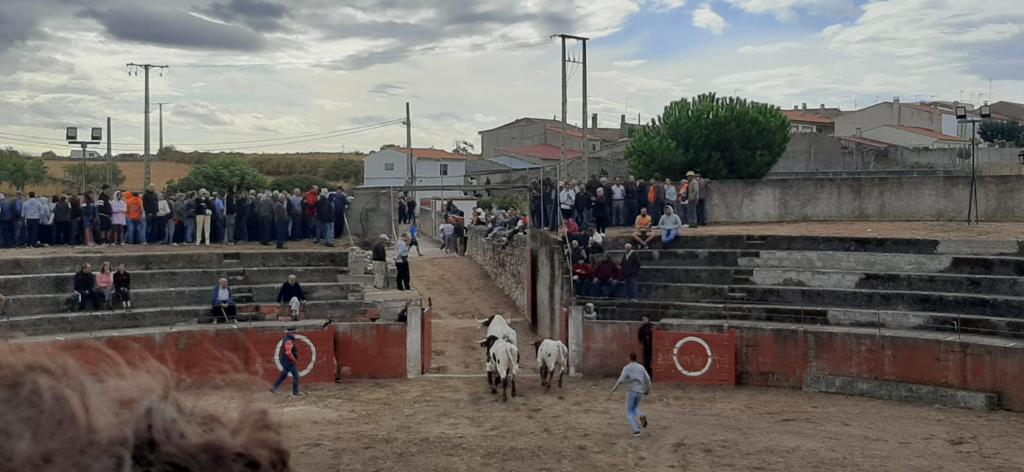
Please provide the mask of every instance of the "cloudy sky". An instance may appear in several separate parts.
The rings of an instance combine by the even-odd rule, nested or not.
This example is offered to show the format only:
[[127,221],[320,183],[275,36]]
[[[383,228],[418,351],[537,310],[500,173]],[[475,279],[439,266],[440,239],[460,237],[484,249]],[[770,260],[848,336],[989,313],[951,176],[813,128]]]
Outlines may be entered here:
[[[183,149],[268,151],[371,150],[387,143],[405,143],[404,127],[387,122],[403,117],[405,101],[412,102],[414,145],[452,148],[456,139],[479,143],[477,132],[523,116],[550,117],[559,113],[559,44],[548,36],[561,32],[588,36],[590,112],[599,113],[602,125],[617,125],[621,114],[647,120],[671,100],[708,91],[738,95],[788,108],[798,103],[858,108],[897,96],[906,101],[931,99],[1024,101],[1024,11],[1019,0],[417,0],[165,0],[161,2],[113,0],[0,0],[0,144],[36,153],[49,149],[67,153],[60,143],[64,126],[99,126],[112,116],[117,152],[141,152],[143,132],[143,76],[129,74],[127,62],[166,64],[170,69],[151,78],[152,101],[170,103],[164,107],[165,142]],[[580,121],[580,70],[572,71],[570,118]],[[156,150],[156,110],[153,106],[153,146]],[[571,44],[569,53],[578,58],[578,46]]]

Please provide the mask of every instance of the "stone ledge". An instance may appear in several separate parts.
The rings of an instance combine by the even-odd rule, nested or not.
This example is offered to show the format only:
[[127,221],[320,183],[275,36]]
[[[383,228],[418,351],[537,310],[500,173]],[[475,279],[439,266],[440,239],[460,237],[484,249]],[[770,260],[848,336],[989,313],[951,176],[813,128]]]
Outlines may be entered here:
[[980,410],[993,410],[998,408],[998,398],[996,394],[898,382],[860,378],[808,373],[804,378],[803,389],[808,391],[840,394],[903,402]]

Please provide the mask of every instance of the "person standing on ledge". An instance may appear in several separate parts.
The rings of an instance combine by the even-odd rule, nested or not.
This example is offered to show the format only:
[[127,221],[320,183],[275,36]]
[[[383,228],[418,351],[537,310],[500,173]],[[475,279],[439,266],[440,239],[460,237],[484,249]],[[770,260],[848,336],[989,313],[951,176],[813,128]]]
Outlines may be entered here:
[[653,347],[653,326],[647,316],[642,316],[642,324],[638,333],[638,337],[643,349],[643,365],[649,376],[653,377],[652,367]]
[[409,258],[410,239],[408,234],[403,234],[401,239],[397,243],[395,260],[397,272],[396,282],[398,290],[411,290],[410,281],[411,277],[408,256]]
[[627,243],[624,247],[625,253],[622,258],[620,265],[620,272],[629,297],[635,302],[638,298],[638,283],[637,279],[641,266],[638,256],[633,250],[632,245]]
[[630,362],[623,368],[619,378],[610,392],[614,393],[620,385],[628,386],[626,413],[627,419],[635,437],[639,437],[641,433],[637,420],[644,429],[648,424],[647,417],[640,408],[642,397],[650,394],[651,384],[651,379],[644,367],[637,363],[637,354],[633,351],[629,356]]
[[377,241],[372,248],[372,254],[371,258],[373,267],[374,281],[374,287],[380,290],[385,289],[385,280],[387,268],[387,261],[386,246],[389,240],[388,234],[381,234]]

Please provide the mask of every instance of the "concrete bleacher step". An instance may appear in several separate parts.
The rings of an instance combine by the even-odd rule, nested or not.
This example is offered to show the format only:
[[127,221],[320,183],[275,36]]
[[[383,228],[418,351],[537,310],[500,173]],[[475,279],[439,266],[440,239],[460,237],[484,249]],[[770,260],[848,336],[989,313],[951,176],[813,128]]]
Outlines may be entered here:
[[[965,314],[1024,318],[1024,298],[1001,295],[966,294],[938,292],[820,288],[812,287],[744,285],[736,291],[745,293],[750,301],[809,306],[906,310],[917,311],[949,311]],[[718,285],[646,283],[639,283],[640,298],[668,301],[721,300],[733,298],[729,296],[732,286]]]
[[[210,302],[212,298],[212,286],[186,287],[142,289],[132,291],[133,307],[140,308],[170,307],[184,305],[196,305]],[[64,292],[50,295],[30,295],[8,296],[4,312],[10,316],[19,316],[49,313],[58,313],[74,311],[76,304],[73,293]],[[347,299],[350,294],[362,291],[363,285],[356,283],[318,282],[302,284],[308,298],[312,300],[323,299]],[[280,283],[272,284],[232,286],[237,303],[275,303]]]
[[685,267],[647,266],[641,272],[639,278],[640,282],[657,283],[683,283],[721,285],[740,285],[785,286],[935,292],[1016,296],[1024,293],[1024,277],[933,273],[895,272],[871,272],[841,269],[795,268],[781,268]]
[[766,321],[784,323],[913,330],[923,330],[1024,338],[1024,320],[1012,317],[969,315],[950,313],[818,307],[767,304],[745,301],[696,302],[639,300],[635,302],[619,299],[588,298],[584,300],[595,304],[600,319],[613,320],[634,320],[646,315],[654,321],[665,319]]
[[[297,275],[300,283],[325,282],[336,282],[340,276],[348,275],[348,268],[299,266],[277,267],[182,269],[156,270],[130,270],[133,289],[141,289],[165,287],[183,287],[206,286],[212,287],[220,277],[226,277],[233,285],[283,283],[291,273]],[[0,293],[8,296],[63,292],[70,293],[73,288],[73,272],[67,273],[55,273],[0,275]]]
[[[199,322],[206,322],[210,320],[211,308],[209,304],[184,306],[122,309],[65,313],[56,313],[0,318],[0,331],[33,335],[160,326],[169,326]],[[370,316],[373,306],[364,302],[344,299],[338,300],[319,300],[311,301],[304,307],[303,314],[306,319],[332,319],[336,321],[359,320]],[[241,318],[243,313],[260,313],[259,305],[255,304],[238,304],[236,308]]]
[[[109,261],[115,266],[121,263],[126,264],[130,271],[149,270],[208,269],[247,267],[259,268],[282,267],[325,267],[344,268],[348,267],[348,252],[343,250],[258,250],[223,253],[215,252],[189,252],[168,250],[168,252],[122,253],[104,253],[56,255],[13,257],[0,259],[0,274],[9,275],[23,275],[58,273],[75,273],[83,263],[90,263],[96,270],[103,261]],[[230,255],[225,259],[224,254]]]

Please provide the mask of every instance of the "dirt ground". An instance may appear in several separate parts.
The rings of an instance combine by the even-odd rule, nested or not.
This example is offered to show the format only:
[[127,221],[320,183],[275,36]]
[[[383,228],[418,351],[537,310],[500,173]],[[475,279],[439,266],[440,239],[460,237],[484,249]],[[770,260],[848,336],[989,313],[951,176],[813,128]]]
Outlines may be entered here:
[[484,336],[472,317],[497,312],[519,315],[513,302],[491,283],[485,272],[468,258],[442,255],[426,240],[423,257],[412,257],[413,286],[434,301],[434,374],[414,380],[352,381],[339,385],[311,386],[300,400],[284,395],[275,397],[256,387],[250,392],[221,392],[196,394],[204,405],[227,410],[248,406],[267,407],[283,425],[294,468],[298,471],[705,471],[787,471],[856,470],[893,471],[1024,471],[1024,415],[1008,412],[980,412],[930,407],[781,389],[743,387],[717,388],[658,385],[642,405],[652,422],[640,438],[632,438],[624,416],[625,393],[609,394],[613,379],[566,379],[564,388],[542,389],[536,372],[534,354],[527,341],[534,339],[525,324],[517,324],[522,356],[518,396],[504,403],[486,388],[481,349],[472,342]]
[[[681,233],[681,238],[690,235],[774,235],[823,236],[909,238],[952,240],[1024,240],[1024,223],[985,223],[969,226],[964,222],[854,222],[805,222],[722,225],[714,224],[692,229],[684,229]],[[608,231],[614,235],[630,234],[633,230],[625,228],[613,228]]]

